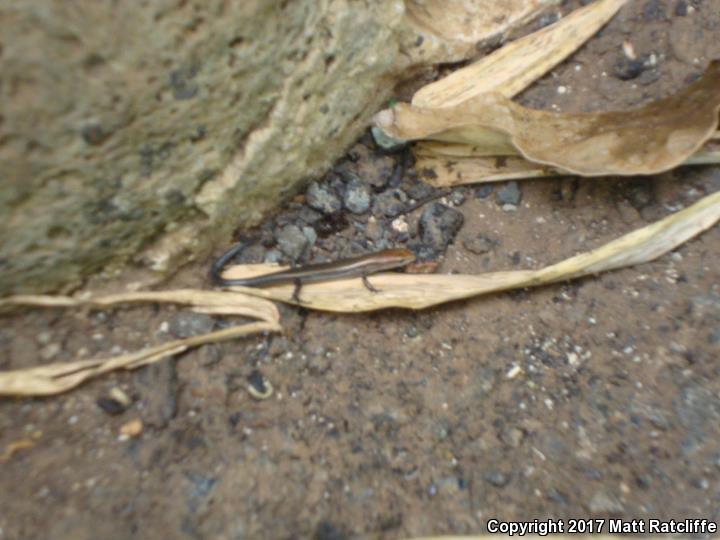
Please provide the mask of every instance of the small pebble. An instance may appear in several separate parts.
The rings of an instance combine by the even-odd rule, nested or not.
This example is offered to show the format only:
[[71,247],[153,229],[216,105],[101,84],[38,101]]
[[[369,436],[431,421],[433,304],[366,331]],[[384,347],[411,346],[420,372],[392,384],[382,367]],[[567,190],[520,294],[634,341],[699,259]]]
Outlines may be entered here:
[[119,430],[121,437],[125,438],[133,438],[137,437],[142,433],[143,429],[143,422],[139,419],[134,419],[122,425]]
[[463,241],[463,246],[470,252],[478,255],[482,254],[487,253],[493,250],[495,246],[495,242],[485,236],[481,234],[474,237]]
[[182,311],[175,315],[169,322],[169,331],[175,336],[179,338],[185,338],[197,336],[211,332],[215,324],[215,320],[212,316],[205,314]]
[[485,184],[478,187],[475,191],[475,197],[480,199],[484,199],[488,197],[492,193],[494,188],[492,184]]
[[518,182],[510,181],[501,188],[496,194],[496,201],[498,205],[503,206],[508,204],[517,206],[520,202],[522,198],[522,194],[519,188]]
[[439,203],[431,203],[423,211],[418,224],[421,237],[424,244],[437,253],[443,252],[454,239],[464,222],[464,215],[459,211]]
[[346,209],[355,214],[363,214],[369,210],[371,202],[371,194],[367,185],[362,182],[359,178],[355,177],[348,182],[343,201]]
[[300,228],[296,225],[287,225],[280,230],[277,235],[277,242],[279,250],[292,260],[298,260],[305,252],[309,245],[308,239]]
[[116,416],[121,414],[127,409],[124,405],[118,401],[110,397],[106,397],[102,396],[104,397],[99,397],[96,401],[96,405],[105,413],[112,416]]
[[388,151],[397,151],[407,146],[407,141],[396,139],[387,135],[379,128],[375,126],[371,128],[371,133],[374,141],[381,149]]
[[253,398],[260,400],[268,399],[273,393],[273,387],[265,378],[259,370],[253,370],[248,377],[248,391]]
[[466,199],[466,195],[464,190],[455,190],[448,196],[449,202],[455,206],[460,206],[464,203]]
[[328,188],[314,181],[310,186],[306,194],[306,201],[309,207],[324,214],[332,214],[339,211],[342,206],[341,202],[338,196]]
[[314,245],[317,239],[317,234],[314,228],[309,226],[303,226],[302,231],[308,241],[309,245],[310,246]]
[[624,81],[635,79],[645,70],[645,62],[641,59],[629,59],[624,56],[619,60],[617,61],[613,67],[613,75],[617,78]]
[[43,360],[50,360],[57,356],[61,349],[61,345],[57,343],[51,343],[41,349],[40,355]]
[[496,487],[501,488],[507,486],[510,481],[510,476],[500,471],[489,471],[483,475],[483,479],[488,483]]
[[373,205],[373,214],[388,217],[395,217],[401,213],[405,208],[407,203],[408,197],[401,189],[390,189],[376,196]]

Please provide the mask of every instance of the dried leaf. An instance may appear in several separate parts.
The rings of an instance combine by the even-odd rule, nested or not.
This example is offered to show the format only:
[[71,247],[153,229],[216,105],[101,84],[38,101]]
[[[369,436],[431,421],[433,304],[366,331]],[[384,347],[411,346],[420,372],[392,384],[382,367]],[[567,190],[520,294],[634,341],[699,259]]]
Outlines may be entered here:
[[[573,12],[556,23],[506,45],[478,61],[420,89],[413,97],[412,104],[418,107],[436,108],[454,106],[479,95],[490,92],[497,92],[507,97],[516,95],[570,55],[601,28],[628,0],[599,0]],[[428,18],[433,17],[429,24],[440,25],[445,11],[444,5],[438,10],[427,9]],[[463,24],[454,20],[449,34],[463,35]],[[478,22],[475,18],[466,18],[463,23],[474,27]],[[491,6],[489,13],[494,15],[491,10],[498,8]],[[497,1],[488,3],[497,5]]]
[[406,140],[425,139],[457,143],[473,143],[472,138],[477,137],[477,146],[489,137],[496,141],[499,133],[504,134],[525,159],[585,176],[654,174],[669,170],[685,162],[713,136],[717,128],[720,105],[720,61],[713,61],[702,77],[679,93],[633,110],[592,113],[554,113],[525,108],[496,93],[480,95],[459,105],[445,108],[425,108],[402,104],[377,114],[375,123],[390,136]]
[[[370,276],[370,281],[379,292],[375,293],[368,290],[359,279],[315,283],[304,285],[300,293],[302,307],[338,312],[362,312],[394,307],[420,309],[455,300],[516,288],[544,285],[650,261],[664,254],[710,227],[720,219],[720,192],[708,196],[686,209],[671,215],[655,223],[630,233],[592,251],[578,255],[539,270],[497,272],[478,275],[419,275],[386,273]],[[265,289],[232,287],[232,289],[293,304],[293,286],[277,286]],[[269,265],[232,266],[224,272],[224,277],[232,279],[267,272]]]

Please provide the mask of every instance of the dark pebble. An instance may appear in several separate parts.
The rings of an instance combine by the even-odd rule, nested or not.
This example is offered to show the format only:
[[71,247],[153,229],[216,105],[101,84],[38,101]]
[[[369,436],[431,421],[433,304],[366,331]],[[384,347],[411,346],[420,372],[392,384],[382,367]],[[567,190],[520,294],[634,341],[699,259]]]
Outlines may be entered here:
[[506,204],[511,204],[517,206],[520,202],[522,198],[522,194],[516,181],[511,181],[504,185],[496,194],[496,201],[498,205],[503,206]]
[[419,230],[422,241],[437,253],[444,252],[447,247],[452,241],[464,223],[464,215],[459,211],[439,203],[431,203],[423,211],[419,221]]
[[322,218],[322,214],[306,206],[303,206],[298,213],[298,218],[302,221],[308,224],[312,224],[316,222]]
[[639,59],[629,59],[623,56],[613,65],[613,75],[617,78],[624,81],[635,79],[645,71],[645,64],[643,60]]
[[666,8],[664,0],[649,0],[643,5],[642,16],[644,21],[647,22],[664,20],[666,17]]
[[287,225],[278,232],[276,237],[279,250],[293,261],[300,259],[310,244],[308,239],[301,229],[295,225]]
[[561,492],[553,488],[552,488],[545,492],[545,498],[552,502],[565,506],[569,503],[567,496]]
[[348,537],[335,525],[329,521],[321,521],[316,528],[314,536],[314,540],[344,540]]
[[341,201],[337,195],[325,186],[323,186],[316,182],[313,182],[310,186],[306,194],[306,203],[312,208],[324,214],[331,214],[339,211],[342,206]]
[[267,388],[265,382],[265,380],[262,374],[259,370],[253,370],[247,378],[248,382],[258,393],[263,394],[267,393]]
[[483,480],[491,485],[495,487],[501,488],[507,486],[512,478],[508,475],[500,471],[491,471],[483,474]]
[[355,214],[363,214],[369,210],[371,203],[371,194],[367,185],[358,177],[353,177],[348,183],[344,195],[344,206],[351,212]]
[[465,202],[466,198],[466,194],[464,190],[460,189],[454,191],[450,194],[448,198],[451,203],[455,206],[461,206]]
[[215,324],[215,319],[209,315],[205,314],[189,312],[183,311],[174,316],[169,322],[169,331],[175,336],[179,338],[185,338],[197,336],[211,332]]
[[678,1],[675,6],[674,14],[677,16],[686,16],[688,12],[688,6],[686,1],[684,0],[678,0]]
[[127,409],[124,405],[118,401],[112,398],[106,397],[101,397],[96,400],[97,406],[105,413],[112,416],[116,416],[121,414]]
[[493,250],[496,244],[489,238],[481,234],[471,238],[463,240],[463,247],[472,253],[479,255],[482,254],[487,253]]
[[488,197],[492,194],[494,188],[492,184],[485,184],[478,187],[475,191],[475,197],[480,199],[484,199]]
[[660,69],[656,68],[647,69],[639,76],[637,80],[638,84],[646,86],[653,83],[657,81],[661,78],[661,73]]
[[433,187],[423,182],[416,181],[414,182],[405,182],[402,187],[403,191],[411,198],[419,201],[426,199],[432,195],[436,191]]
[[393,138],[385,134],[380,128],[372,127],[371,132],[374,141],[379,147],[387,152],[394,152],[402,150],[408,145],[407,141]]
[[405,335],[410,338],[414,338],[417,337],[418,333],[418,329],[414,325],[409,327],[406,330]]
[[88,124],[81,129],[81,135],[83,139],[88,145],[95,146],[102,144],[110,135],[101,126],[97,124]]
[[376,196],[373,206],[373,214],[392,218],[398,216],[405,208],[408,198],[406,194],[401,189],[391,189]]

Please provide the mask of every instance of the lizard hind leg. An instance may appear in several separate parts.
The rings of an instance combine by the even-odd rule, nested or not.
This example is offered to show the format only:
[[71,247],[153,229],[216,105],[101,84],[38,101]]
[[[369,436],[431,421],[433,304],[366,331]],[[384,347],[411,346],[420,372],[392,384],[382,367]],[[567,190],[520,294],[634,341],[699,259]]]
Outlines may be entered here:
[[370,291],[374,293],[376,293],[380,292],[380,290],[374,287],[370,282],[367,275],[363,275],[362,278],[363,285]]

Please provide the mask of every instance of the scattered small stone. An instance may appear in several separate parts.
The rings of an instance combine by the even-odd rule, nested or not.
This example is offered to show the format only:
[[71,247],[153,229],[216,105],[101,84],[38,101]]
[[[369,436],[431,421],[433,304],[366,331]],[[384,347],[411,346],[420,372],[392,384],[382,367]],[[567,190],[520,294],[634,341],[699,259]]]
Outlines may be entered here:
[[110,390],[109,395],[110,397],[127,408],[132,404],[132,400],[120,387],[114,387]]
[[593,495],[589,503],[589,508],[591,514],[619,514],[623,512],[624,508],[617,498],[602,491],[598,491]]
[[264,258],[264,262],[272,264],[281,262],[282,257],[282,253],[276,249],[272,249],[267,251]]
[[451,204],[455,206],[461,206],[465,202],[466,198],[466,194],[464,190],[461,189],[453,191],[448,198]]
[[308,207],[303,205],[298,212],[298,218],[305,223],[312,224],[316,222],[322,218],[322,214]]
[[402,190],[395,188],[386,191],[376,196],[373,206],[373,214],[380,215],[387,217],[395,217],[401,213],[405,208],[408,198],[406,194]]
[[299,260],[309,246],[309,241],[300,228],[296,225],[287,225],[280,230],[277,235],[277,241],[278,247],[282,253],[292,260]]
[[264,400],[270,398],[273,393],[273,385],[268,381],[266,379],[259,370],[253,370],[248,377],[248,391],[252,397],[258,400]]
[[546,491],[545,496],[547,499],[558,504],[565,506],[569,503],[568,497],[562,492],[554,488],[550,488],[550,489]]
[[48,331],[43,331],[38,334],[36,338],[39,344],[44,345],[48,345],[52,339],[52,333]]
[[387,135],[379,128],[375,126],[371,128],[371,132],[374,142],[381,148],[386,151],[399,151],[408,145],[407,141],[393,138]]
[[412,325],[406,329],[405,334],[408,338],[414,338],[418,336],[418,330],[416,326]]
[[510,181],[501,188],[496,194],[496,201],[498,205],[503,206],[508,204],[516,206],[520,203],[522,196],[518,183],[515,181]]
[[524,438],[524,434],[522,430],[518,428],[507,428],[502,430],[499,437],[502,442],[507,445],[513,448],[519,447],[522,442]]
[[613,75],[620,80],[626,81],[634,79],[641,75],[645,68],[645,62],[641,59],[629,59],[624,56],[613,65]]
[[343,201],[345,207],[351,212],[355,214],[363,214],[369,210],[371,202],[371,194],[367,185],[358,178],[354,177],[348,182]]
[[447,247],[452,241],[464,223],[464,217],[462,213],[455,209],[444,205],[440,203],[431,203],[423,211],[419,221],[419,232],[424,244],[428,246],[436,253],[444,252]]
[[403,189],[409,198],[419,201],[425,200],[431,196],[432,196],[435,191],[433,187],[423,182],[403,182]]
[[494,188],[492,184],[483,184],[475,190],[475,197],[480,199],[484,199],[488,197],[492,194]]
[[142,433],[143,429],[143,422],[139,419],[134,419],[122,425],[119,430],[120,435],[123,439],[134,438],[138,437]]
[[309,245],[310,246],[314,245],[317,239],[317,234],[314,228],[309,226],[303,226],[302,229],[303,234],[304,234],[308,241]]
[[314,536],[314,540],[346,540],[347,536],[345,533],[330,521],[321,521],[316,528]]
[[642,14],[644,22],[661,21],[666,18],[666,8],[664,0],[648,0],[643,7]]
[[513,212],[517,211],[518,207],[517,205],[511,204],[507,203],[509,204],[505,204],[502,206],[502,210],[506,212]]
[[43,360],[47,361],[52,359],[57,356],[61,349],[61,345],[57,343],[51,343],[44,347],[40,351],[40,355]]
[[211,316],[206,314],[183,311],[176,314],[169,322],[169,331],[175,336],[179,338],[185,338],[197,336],[211,332],[215,324],[215,319]]
[[310,186],[306,194],[306,201],[308,206],[324,214],[332,214],[339,211],[342,206],[341,201],[337,195],[325,186],[322,185],[314,181]]
[[502,488],[508,485],[512,477],[498,470],[486,472],[483,476],[483,478],[486,482],[495,487]]
[[486,236],[480,234],[475,237],[463,240],[463,247],[472,253],[479,255],[487,253],[491,251],[495,248],[496,243]]
[[677,16],[686,16],[688,13],[688,6],[686,1],[684,0],[678,0],[678,1],[675,6],[674,14]]
[[107,414],[112,416],[116,416],[121,414],[125,412],[126,408],[123,404],[113,398],[109,397],[102,396],[96,399],[96,404],[101,410]]

